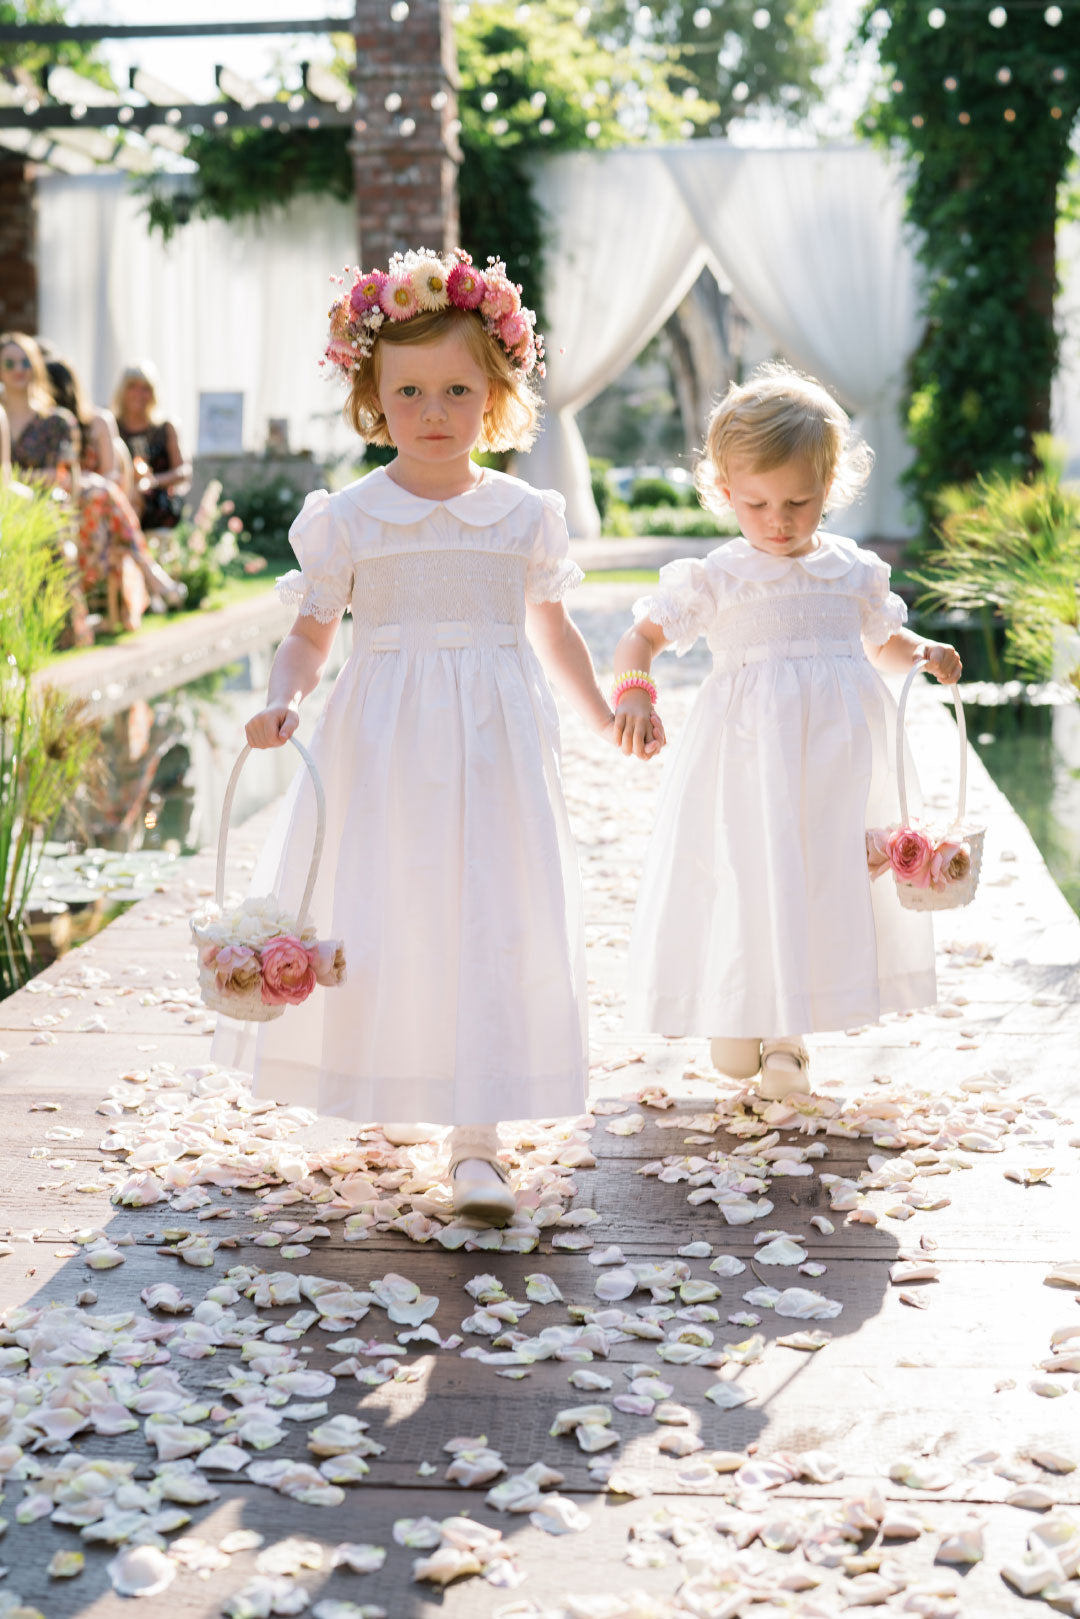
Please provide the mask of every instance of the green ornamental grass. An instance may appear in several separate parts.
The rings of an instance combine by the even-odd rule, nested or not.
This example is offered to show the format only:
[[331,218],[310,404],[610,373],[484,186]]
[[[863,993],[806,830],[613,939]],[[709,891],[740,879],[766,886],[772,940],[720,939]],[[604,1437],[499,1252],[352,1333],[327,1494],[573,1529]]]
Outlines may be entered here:
[[100,759],[100,733],[85,701],[35,680],[36,674],[53,653],[67,617],[68,564],[64,555],[67,516],[45,488],[28,495],[0,488],[0,926],[9,944],[17,934],[44,847],[60,815],[95,778]]

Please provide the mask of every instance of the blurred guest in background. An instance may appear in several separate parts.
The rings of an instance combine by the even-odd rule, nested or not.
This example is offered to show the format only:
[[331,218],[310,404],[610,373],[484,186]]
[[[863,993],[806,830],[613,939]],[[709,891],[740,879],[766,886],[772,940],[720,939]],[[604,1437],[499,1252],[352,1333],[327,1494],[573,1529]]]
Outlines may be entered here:
[[150,600],[158,596],[167,605],[178,606],[187,594],[183,586],[175,583],[153,557],[134,509],[120,484],[122,465],[113,446],[115,423],[110,412],[91,405],[72,366],[58,357],[45,362],[55,402],[75,417],[80,435],[79,562],[84,593],[92,607],[103,594],[107,628],[137,629]]
[[6,484],[10,477],[11,468],[10,447],[10,434],[8,421],[6,413],[2,405],[0,405],[0,486]]
[[[11,436],[11,460],[16,477],[44,485],[53,484],[58,499],[70,501],[78,492],[78,427],[73,414],[55,405],[49,386],[44,360],[36,340],[27,334],[11,331],[0,333],[0,383]],[[75,543],[68,539],[62,549],[68,565],[69,621],[62,644],[90,645],[93,639],[78,570]]]
[[175,527],[181,516],[181,495],[190,484],[191,468],[184,458],[174,425],[162,416],[159,406],[156,371],[148,362],[127,367],[121,375],[114,395],[113,406],[120,434],[132,457],[136,476],[136,507],[144,530]]
[[77,425],[71,413],[57,407],[52,396],[41,350],[33,337],[19,332],[0,333],[0,380],[3,386],[3,402],[9,419],[12,463],[24,473],[35,475],[38,481],[51,482],[70,492],[77,479]]

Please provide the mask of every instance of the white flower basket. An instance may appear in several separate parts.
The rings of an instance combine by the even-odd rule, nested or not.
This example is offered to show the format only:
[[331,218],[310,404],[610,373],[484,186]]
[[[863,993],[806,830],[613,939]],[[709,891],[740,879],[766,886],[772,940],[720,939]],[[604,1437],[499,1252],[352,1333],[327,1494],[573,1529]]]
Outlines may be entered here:
[[[227,841],[232,805],[241,771],[252,749],[245,745],[234,766],[225,793],[218,842],[215,891],[218,918],[191,923],[191,935],[200,952],[199,983],[201,998],[206,1006],[240,1021],[269,1021],[281,1016],[287,1003],[269,1003],[263,999],[261,978],[249,988],[221,988],[215,966],[203,960],[207,946],[226,943],[244,946],[256,952],[269,941],[269,937],[257,937],[254,932],[244,933],[245,920],[244,907],[238,914],[235,931],[224,939],[220,915],[224,898]],[[307,913],[317,877],[325,838],[325,793],[314,762],[307,750],[294,736],[289,741],[299,752],[310,774],[316,801],[316,832],[307,879],[298,915],[294,919],[285,917],[278,911],[279,931],[293,934],[298,939],[306,934],[313,939],[315,931],[307,926]],[[261,904],[270,913],[277,904],[272,898]],[[248,921],[254,920],[248,901]]]
[[[970,903],[975,896],[980,874],[986,828],[971,826],[965,822],[966,806],[968,750],[965,715],[958,688],[953,684],[952,693],[955,708],[960,755],[960,770],[956,816],[942,837],[967,845],[971,865],[960,880],[946,882],[943,887],[921,886],[904,881],[894,872],[898,898],[903,907],[914,910],[938,910],[962,907]],[[911,669],[905,680],[899,701],[896,734],[896,766],[900,805],[900,827],[910,827],[905,766],[904,727],[908,697],[915,677],[927,667],[925,661],[918,661]]]

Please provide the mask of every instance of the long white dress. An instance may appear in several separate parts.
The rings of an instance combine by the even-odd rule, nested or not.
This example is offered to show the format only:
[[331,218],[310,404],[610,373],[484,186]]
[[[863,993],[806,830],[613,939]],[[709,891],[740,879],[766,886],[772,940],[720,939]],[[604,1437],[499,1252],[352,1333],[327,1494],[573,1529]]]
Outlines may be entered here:
[[[309,745],[326,789],[328,835],[310,914],[321,935],[344,940],[348,981],[257,1027],[220,1019],[213,1050],[217,1062],[253,1071],[255,1093],[359,1121],[411,1120],[466,1125],[575,1114],[584,1108],[587,1071],[586,994],[579,872],[560,782],[558,717],[549,687],[524,632],[526,602],[556,601],[584,576],[569,558],[562,497],[489,470],[475,490],[441,503],[410,495],[380,469],[337,493],[313,492],[289,532],[301,568],[279,581],[279,591],[301,611],[325,622],[351,607],[354,643]],[[314,801],[303,772],[285,802],[278,829],[258,862],[251,892],[276,894],[289,909],[299,905],[313,841]]]
[[681,654],[705,634],[714,668],[700,689],[665,782],[639,893],[630,951],[627,1023],[658,1033],[759,1038],[850,1028],[876,1021],[884,1013],[932,1004],[936,998],[932,928],[928,915],[901,908],[888,873],[870,885],[865,852],[865,829],[899,819],[894,760],[896,702],[866,655],[862,640],[880,646],[905,622],[906,606],[891,590],[888,564],[847,539],[821,532],[816,549],[798,558],[768,557],[740,536],[701,559],[678,560],[662,568],[657,589],[636,605],[636,614],[656,622]]

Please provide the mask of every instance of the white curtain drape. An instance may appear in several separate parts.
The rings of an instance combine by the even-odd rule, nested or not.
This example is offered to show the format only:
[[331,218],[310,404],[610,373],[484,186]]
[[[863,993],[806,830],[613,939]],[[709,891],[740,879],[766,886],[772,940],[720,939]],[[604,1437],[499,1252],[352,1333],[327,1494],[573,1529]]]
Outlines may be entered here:
[[899,415],[906,362],[921,335],[920,290],[911,234],[905,222],[906,178],[900,165],[872,147],[766,151],[739,150],[721,142],[702,142],[665,152],[665,161],[714,263],[733,285],[736,302],[771,335],[782,355],[828,384],[855,415],[855,426],[876,451],[876,467],[867,492],[840,522],[853,537],[903,535],[912,529],[898,482],[908,457]]
[[147,231],[143,200],[131,194],[124,175],[50,176],[39,182],[40,331],[72,362],[97,403],[109,403],[118,373],[132,361],[152,360],[162,376],[162,408],[180,427],[186,452],[195,450],[199,391],[243,392],[245,447],[262,449],[270,417],[288,419],[291,445],[323,455],[345,448],[350,436],[340,421],[341,395],[317,365],[324,345],[330,273],[355,260],[355,219],[351,206],[308,197],[258,222],[192,221],[167,245]]
[[597,536],[601,526],[591,492],[588,458],[573,415],[626,368],[664,322],[698,276],[706,258],[700,234],[672,183],[660,151],[637,149],[600,154],[589,152],[560,155],[544,161],[535,172],[534,185],[546,218],[545,318],[547,346],[546,421],[532,454],[518,458],[520,474],[536,485],[556,488],[565,495],[571,534]]

